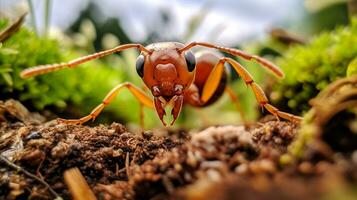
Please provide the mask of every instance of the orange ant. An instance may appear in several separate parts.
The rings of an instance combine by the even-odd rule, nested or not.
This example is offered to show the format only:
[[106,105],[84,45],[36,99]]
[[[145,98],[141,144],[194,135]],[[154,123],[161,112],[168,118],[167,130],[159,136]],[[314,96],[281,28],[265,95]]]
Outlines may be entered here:
[[142,79],[153,95],[153,99],[142,90],[128,82],[120,84],[110,91],[99,106],[93,109],[91,113],[83,118],[66,120],[60,119],[61,122],[69,124],[81,124],[90,120],[94,120],[99,114],[116,96],[123,88],[127,88],[139,101],[141,104],[152,108],[155,107],[157,113],[164,126],[167,126],[163,118],[166,113],[164,108],[169,103],[173,103],[173,107],[171,111],[173,118],[171,125],[173,125],[180,112],[184,102],[196,107],[204,107],[214,103],[226,90],[234,101],[234,95],[231,90],[227,87],[227,75],[228,71],[224,66],[228,62],[245,82],[253,91],[259,104],[279,119],[279,117],[294,122],[299,122],[302,118],[279,110],[270,104],[265,94],[259,85],[255,83],[252,77],[247,70],[236,61],[228,57],[223,57],[211,52],[201,52],[195,55],[189,50],[193,47],[200,46],[218,50],[248,60],[254,60],[280,77],[285,75],[279,68],[269,61],[255,55],[251,55],[237,49],[223,47],[204,42],[193,42],[185,46],[184,44],[176,42],[163,42],[161,43],[154,43],[145,47],[140,44],[125,44],[114,48],[89,55],[64,63],[37,66],[22,71],[21,77],[26,78],[54,71],[68,67],[73,68],[82,63],[125,50],[132,48],[136,48],[142,52],[138,57],[136,63],[136,69],[138,74]]

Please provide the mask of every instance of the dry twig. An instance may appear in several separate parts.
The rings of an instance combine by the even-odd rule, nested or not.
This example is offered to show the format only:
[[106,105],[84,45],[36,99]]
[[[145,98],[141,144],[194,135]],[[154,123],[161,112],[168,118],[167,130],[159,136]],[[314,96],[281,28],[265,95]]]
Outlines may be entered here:
[[52,195],[56,197],[56,199],[61,199],[61,198],[49,185],[49,184],[35,175],[31,173],[17,165],[12,162],[2,155],[0,153],[0,160],[8,166],[14,169],[23,173],[27,176],[33,179],[34,179],[44,185],[49,191]]
[[74,200],[96,200],[95,196],[88,185],[85,179],[82,175],[78,168],[73,168],[64,172],[64,179],[72,195]]

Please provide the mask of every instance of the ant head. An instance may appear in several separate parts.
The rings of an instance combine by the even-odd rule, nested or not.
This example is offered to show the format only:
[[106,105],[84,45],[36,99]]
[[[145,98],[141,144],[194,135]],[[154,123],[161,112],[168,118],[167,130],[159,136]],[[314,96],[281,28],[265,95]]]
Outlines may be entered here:
[[[136,69],[139,75],[151,91],[155,99],[160,99],[161,104],[167,105],[165,104],[173,99],[174,105],[179,104],[177,101],[183,101],[183,98],[175,96],[183,96],[183,93],[186,88],[191,85],[194,79],[196,62],[193,53],[189,50],[182,52],[178,50],[185,46],[181,43],[169,42],[165,42],[161,43],[155,43],[145,47],[152,52],[148,53],[143,51],[139,56],[136,63]],[[159,116],[161,117],[159,112],[160,106],[155,103]],[[172,112],[176,112],[174,108]]]
[[138,75],[142,78],[145,83],[152,91],[156,90],[157,95],[168,97],[176,95],[175,87],[183,87],[183,89],[190,85],[194,79],[195,61],[195,57],[191,51],[179,52],[179,49],[183,47],[184,45],[180,43],[168,42],[161,43],[155,43],[150,45],[145,48],[151,50],[151,53],[142,52],[139,56],[136,63],[136,68]]

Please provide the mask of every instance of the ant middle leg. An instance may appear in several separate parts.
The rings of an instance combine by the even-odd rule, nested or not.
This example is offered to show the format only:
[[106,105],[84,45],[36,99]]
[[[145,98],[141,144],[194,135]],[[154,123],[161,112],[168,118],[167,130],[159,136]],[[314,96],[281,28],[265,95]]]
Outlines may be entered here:
[[123,88],[127,88],[139,101],[142,107],[142,105],[144,105],[149,107],[154,108],[153,101],[147,94],[137,87],[130,83],[127,82],[125,83],[120,84],[111,90],[104,99],[102,103],[92,110],[92,112],[88,115],[79,119],[58,119],[59,122],[67,124],[82,124],[90,120],[95,120],[95,119],[106,106],[111,103],[111,102]]

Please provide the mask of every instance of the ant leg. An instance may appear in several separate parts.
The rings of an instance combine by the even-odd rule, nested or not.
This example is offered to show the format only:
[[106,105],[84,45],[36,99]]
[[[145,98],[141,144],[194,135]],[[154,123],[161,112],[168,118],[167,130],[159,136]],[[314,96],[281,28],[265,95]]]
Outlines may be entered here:
[[233,103],[238,111],[242,120],[245,121],[244,113],[241,107],[241,105],[237,96],[234,92],[231,87],[227,86],[226,85],[225,91],[228,95],[230,99]]
[[221,58],[230,64],[232,65],[236,72],[240,75],[247,85],[249,85],[253,91],[259,104],[267,110],[272,114],[278,118],[279,117],[288,120],[292,122],[299,122],[303,119],[299,116],[296,116],[289,113],[283,112],[278,109],[269,103],[269,102],[264,92],[260,86],[254,82],[253,78],[252,77],[247,70],[236,61],[230,58]]
[[271,71],[275,74],[280,77],[284,77],[284,74],[279,67],[275,65],[269,61],[261,57],[255,55],[251,55],[241,50],[219,46],[210,43],[204,42],[193,42],[178,50],[180,51],[178,52],[182,52],[191,48],[195,46],[202,46],[215,49],[228,53],[232,55],[237,56],[249,61],[254,60],[264,67],[265,67]]
[[143,51],[149,53],[151,52],[148,50],[140,44],[125,44],[116,47],[112,49],[106,50],[89,55],[78,58],[68,62],[62,63],[43,65],[33,67],[23,70],[20,75],[23,78],[28,78],[30,77],[55,71],[68,67],[69,68],[73,68],[83,63],[109,55],[115,53],[128,49],[133,48],[137,48],[141,51]]
[[144,128],[144,106],[140,101],[140,111],[139,120],[140,126],[142,130],[140,131],[142,131],[146,130]]
[[211,71],[203,87],[201,97],[201,104],[203,104],[207,102],[212,96],[218,87],[221,80],[224,68],[224,66],[225,60],[224,62],[221,58]]
[[92,110],[92,112],[88,115],[79,119],[71,119],[67,120],[63,119],[59,119],[59,123],[60,122],[67,124],[81,124],[86,122],[90,120],[94,120],[100,113],[104,108],[106,106],[112,101],[123,88],[126,88],[139,100],[140,104],[147,106],[151,108],[154,108],[153,101],[149,96],[140,89],[132,84],[127,82],[128,83],[124,83],[120,84],[111,90],[104,99],[102,103]]
[[[224,68],[224,65],[225,61],[221,59],[220,59],[216,65],[214,67],[210,73],[204,86],[200,100],[200,104],[203,104],[207,102],[212,96],[216,90],[221,80]],[[231,100],[235,105],[239,113],[242,120],[244,120],[244,114],[241,109],[240,104],[237,97],[229,86],[226,86],[225,91],[229,96]]]
[[[140,110],[139,121],[141,129],[141,131],[144,131],[145,129],[144,111],[144,107],[143,103],[140,103]],[[146,93],[150,92],[150,91],[146,85],[144,84],[140,87],[143,92]]]
[[201,100],[206,101],[212,96],[218,85],[220,78],[220,73],[223,69],[225,61],[232,65],[235,70],[239,75],[244,80],[246,84],[250,86],[254,93],[259,104],[275,116],[283,118],[293,122],[300,122],[302,118],[279,110],[277,108],[270,104],[264,92],[259,85],[256,84],[247,70],[236,61],[232,59],[227,57],[222,57],[211,72],[203,89]]

